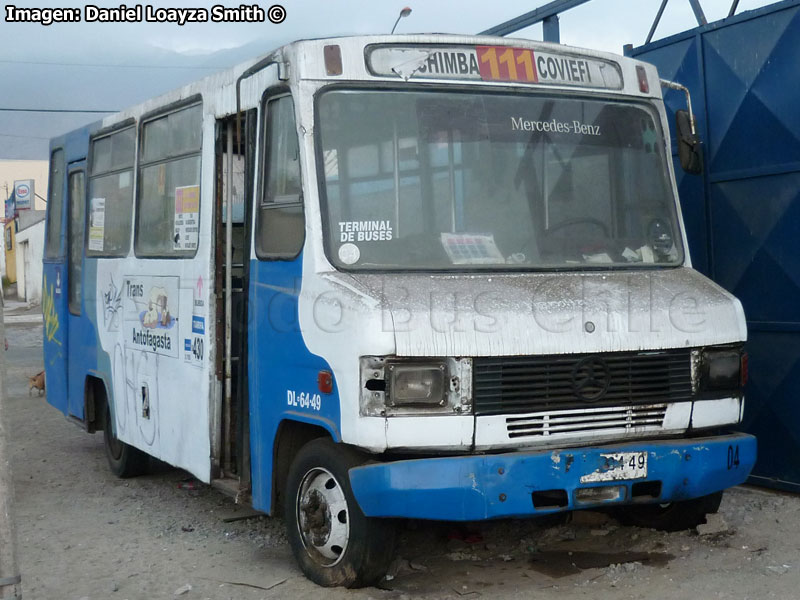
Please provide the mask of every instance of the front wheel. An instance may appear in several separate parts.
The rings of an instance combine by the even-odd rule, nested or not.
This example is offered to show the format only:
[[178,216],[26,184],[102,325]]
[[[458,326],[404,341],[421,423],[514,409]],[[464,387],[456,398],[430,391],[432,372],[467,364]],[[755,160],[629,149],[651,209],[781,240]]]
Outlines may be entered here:
[[294,555],[305,575],[319,585],[328,587],[341,586],[352,588],[375,584],[385,575],[394,552],[395,527],[391,521],[365,517],[355,499],[350,485],[349,469],[364,463],[363,457],[352,449],[327,439],[316,439],[305,445],[295,457],[290,468],[287,481],[285,513],[288,538]]
[[706,515],[718,512],[723,493],[722,491],[686,501],[671,502],[664,504],[652,504],[621,507],[617,513],[618,520],[626,525],[631,525],[671,532],[692,529],[706,522]]
[[104,407],[104,446],[110,469],[115,476],[122,478],[128,478],[144,474],[147,470],[148,456],[136,448],[118,439],[114,433],[109,406]]

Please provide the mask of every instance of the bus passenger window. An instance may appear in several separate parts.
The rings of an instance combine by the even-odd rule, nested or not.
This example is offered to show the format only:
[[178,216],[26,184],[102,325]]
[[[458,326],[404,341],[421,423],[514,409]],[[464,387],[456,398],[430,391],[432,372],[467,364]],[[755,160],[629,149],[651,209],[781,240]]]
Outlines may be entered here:
[[52,153],[50,164],[49,181],[49,193],[46,236],[45,258],[58,258],[61,250],[63,203],[63,179],[65,166],[63,150],[59,149]]
[[135,140],[135,127],[129,127],[106,136],[94,139],[92,143],[87,213],[89,232],[86,242],[86,255],[96,257],[124,257],[129,253],[132,215],[134,152]]
[[140,147],[141,160],[139,169],[135,248],[137,256],[162,257],[191,257],[195,255],[199,241],[200,177],[202,129],[202,108],[199,103],[158,117],[145,123],[142,128]]
[[292,259],[298,255],[304,243],[305,231],[299,159],[299,149],[293,104],[290,95],[268,101],[266,105],[266,121],[264,181],[263,192],[259,205],[256,228],[256,248],[259,258],[272,259]]
[[84,212],[85,184],[83,171],[79,171],[69,174],[69,228],[68,243],[69,249],[68,272],[68,303],[70,312],[74,314],[80,314],[81,308],[82,267],[84,232]]

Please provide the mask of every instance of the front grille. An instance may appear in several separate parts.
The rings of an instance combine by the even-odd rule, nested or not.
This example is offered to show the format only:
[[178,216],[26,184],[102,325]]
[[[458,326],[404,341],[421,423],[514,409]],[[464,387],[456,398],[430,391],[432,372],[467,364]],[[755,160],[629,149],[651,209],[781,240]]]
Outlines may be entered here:
[[[675,349],[655,352],[625,352],[598,354],[558,355],[510,357],[477,357],[473,359],[473,394],[475,413],[479,415],[530,413],[578,408],[619,407],[691,400],[693,396],[691,377],[691,349]],[[603,385],[592,384],[580,387],[580,378],[587,373],[583,367],[588,361],[595,365],[597,379],[602,381]]]
[[558,411],[506,418],[506,427],[509,438],[535,437],[591,433],[595,434],[619,432],[626,432],[634,429],[639,432],[661,429],[666,413],[666,404],[651,405],[582,409]]

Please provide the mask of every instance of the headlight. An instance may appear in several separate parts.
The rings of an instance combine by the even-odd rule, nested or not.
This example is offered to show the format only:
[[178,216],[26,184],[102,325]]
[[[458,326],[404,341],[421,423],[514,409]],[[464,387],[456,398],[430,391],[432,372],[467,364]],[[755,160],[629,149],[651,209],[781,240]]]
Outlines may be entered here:
[[395,364],[391,363],[387,366],[388,374],[386,393],[386,403],[395,406],[442,406],[446,400],[446,393],[445,384],[447,377],[447,365],[443,362],[431,364]]
[[361,386],[360,413],[367,416],[383,416],[425,414],[462,413],[471,411],[471,360],[450,358],[440,359],[405,359],[370,356],[361,358]]
[[731,391],[739,391],[745,383],[747,356],[741,348],[724,348],[720,349],[707,349],[693,353],[694,370],[697,392]]

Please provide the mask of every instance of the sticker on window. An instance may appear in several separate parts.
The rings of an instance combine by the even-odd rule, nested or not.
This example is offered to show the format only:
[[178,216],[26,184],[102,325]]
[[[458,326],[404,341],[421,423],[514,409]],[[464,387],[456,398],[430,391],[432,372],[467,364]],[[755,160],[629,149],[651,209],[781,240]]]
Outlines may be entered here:
[[350,265],[357,263],[360,258],[360,249],[354,243],[345,243],[339,247],[338,254],[339,259],[343,264]]
[[369,221],[357,221],[339,222],[340,243],[353,242],[364,242],[391,241],[393,238],[393,229],[390,220],[373,220]]
[[199,185],[175,187],[175,205],[173,246],[175,250],[194,250],[198,247],[199,223]]
[[90,202],[90,223],[88,239],[88,249],[91,251],[102,252],[104,248],[104,230],[105,208],[105,198],[92,198]]
[[505,259],[495,243],[493,234],[465,234],[441,233],[441,242],[448,256],[453,264],[492,264],[505,263]]

